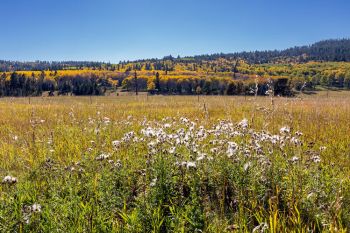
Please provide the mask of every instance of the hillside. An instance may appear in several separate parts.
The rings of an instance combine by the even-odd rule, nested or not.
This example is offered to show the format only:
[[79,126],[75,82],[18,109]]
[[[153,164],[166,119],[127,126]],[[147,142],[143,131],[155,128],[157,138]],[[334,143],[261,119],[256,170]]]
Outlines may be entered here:
[[291,95],[296,91],[307,89],[313,89],[319,85],[327,88],[332,87],[350,89],[350,39],[320,41],[310,46],[296,47],[280,51],[268,51],[205,55],[189,57],[176,57],[168,56],[161,59],[152,59],[133,61],[126,61],[115,64],[108,63],[71,61],[65,62],[20,62],[0,61],[0,96],[27,96],[40,95],[44,92],[55,93],[61,95],[71,94],[78,95],[103,95],[106,91],[113,92],[127,91],[131,92],[142,91],[147,91],[152,94],[182,94],[191,95],[195,94],[216,95],[250,95],[254,94],[265,95],[272,92],[276,95]]
[[249,63],[257,64],[268,63],[278,63],[299,62],[299,63],[311,61],[328,61],[332,62],[343,61],[350,61],[350,39],[332,39],[328,40],[324,40],[307,46],[298,46],[290,48],[284,50],[260,51],[245,52],[224,54],[203,55],[191,57],[188,57],[188,59],[193,59],[198,61],[203,60],[214,60],[219,58],[232,59],[242,59]]
[[[298,46],[282,50],[258,51],[230,53],[220,53],[209,55],[200,55],[180,58],[182,57],[175,58],[171,56],[167,56],[162,59],[148,59],[138,60],[130,63],[136,63],[142,62],[155,63],[170,60],[179,63],[195,62],[200,63],[204,61],[212,61],[221,58],[230,60],[240,59],[251,64],[276,63],[287,63],[294,62],[301,63],[311,61],[327,61],[331,62],[344,61],[350,62],[350,39],[332,39],[328,40],[324,40],[307,46]],[[51,70],[74,69],[90,68],[99,69],[113,69],[117,64],[99,62],[79,61],[52,61],[54,62],[44,61],[24,62],[0,60],[0,72],[8,71],[31,70],[29,71],[42,70]],[[118,64],[126,64],[130,61],[123,61]]]

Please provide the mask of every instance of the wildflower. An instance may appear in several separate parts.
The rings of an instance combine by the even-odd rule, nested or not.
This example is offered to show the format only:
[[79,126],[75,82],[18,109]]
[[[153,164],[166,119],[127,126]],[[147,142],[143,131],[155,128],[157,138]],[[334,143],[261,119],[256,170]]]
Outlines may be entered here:
[[121,142],[117,140],[113,140],[115,141],[112,141],[112,144],[115,149],[119,148],[121,143]]
[[36,203],[34,203],[31,208],[32,210],[32,212],[36,213],[41,212],[41,205]]
[[180,120],[181,123],[184,124],[190,123],[189,122],[189,120],[187,118],[183,117],[181,117]]
[[188,162],[184,161],[180,163],[178,162],[176,162],[175,165],[177,165],[181,167],[183,167],[187,166],[187,163]]
[[280,129],[280,133],[283,134],[289,134],[290,132],[290,128],[286,126],[285,126],[281,128]]
[[199,153],[199,154],[196,160],[199,161],[203,160],[204,158],[205,160],[206,154],[204,153]]
[[174,154],[176,150],[176,147],[172,147],[167,151],[171,154]]
[[95,158],[96,161],[101,161],[109,158],[111,156],[108,154],[104,154],[104,153],[100,155]]
[[153,180],[152,178],[152,182],[150,184],[151,187],[154,187],[156,185],[157,179],[158,178],[154,178]]
[[251,166],[251,162],[246,162],[248,163],[245,163],[243,167],[244,171],[247,171]]
[[289,161],[293,163],[294,163],[300,160],[299,159],[297,156],[293,156]]
[[296,137],[292,137],[291,139],[291,143],[292,143],[296,146],[301,146],[302,144],[302,142],[298,139]]
[[277,144],[280,140],[280,136],[276,135],[273,135],[271,138],[271,143],[273,144]]
[[244,129],[248,128],[248,121],[246,118],[244,119],[240,122],[238,123],[238,127],[239,126]]
[[321,160],[320,156],[316,155],[315,155],[311,157],[311,161],[315,163],[320,163],[321,161]]
[[87,147],[87,152],[92,152],[93,150],[93,148],[89,147],[88,149]]
[[170,128],[171,126],[171,124],[167,123],[165,125],[164,123],[164,128]]
[[129,142],[134,138],[135,134],[132,130],[131,132],[129,132],[125,134],[124,133],[124,137],[120,140],[123,142]]
[[234,142],[228,142],[228,148],[226,152],[228,157],[230,158],[231,157],[235,154],[236,154],[238,147],[238,145]]
[[295,134],[297,136],[302,136],[304,134],[302,132],[298,131],[296,131]]
[[212,161],[214,158],[212,156],[208,156],[207,159],[208,161]]
[[115,164],[116,169],[117,168],[121,168],[122,166],[122,164],[120,160],[117,160]]
[[7,177],[6,175],[2,181],[3,184],[13,184],[17,183],[17,178],[15,177],[10,176],[8,175]]
[[110,125],[111,120],[110,122],[110,118],[106,117],[104,117],[103,120],[104,124],[108,125],[109,123]]
[[196,168],[196,163],[194,162],[187,162],[186,168],[187,166],[188,169],[192,168]]
[[256,225],[255,229],[254,227],[252,231],[254,233],[256,232],[259,233],[263,233],[269,229],[267,228],[269,228],[267,223],[265,222],[260,223],[257,227]]

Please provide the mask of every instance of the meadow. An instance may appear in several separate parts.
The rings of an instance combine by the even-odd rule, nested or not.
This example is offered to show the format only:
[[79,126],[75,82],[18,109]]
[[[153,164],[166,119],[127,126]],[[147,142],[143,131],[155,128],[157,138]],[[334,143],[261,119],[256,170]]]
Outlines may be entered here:
[[314,95],[299,95],[295,97],[225,96],[110,96],[76,97],[72,96],[17,98],[0,98],[0,175],[2,182],[0,186],[0,232],[347,232],[350,228],[350,91],[322,91]]

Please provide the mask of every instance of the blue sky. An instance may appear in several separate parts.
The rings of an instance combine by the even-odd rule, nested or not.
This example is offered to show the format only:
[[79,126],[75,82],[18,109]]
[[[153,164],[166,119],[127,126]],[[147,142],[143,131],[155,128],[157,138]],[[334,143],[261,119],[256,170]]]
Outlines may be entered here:
[[0,6],[0,59],[25,61],[36,60],[84,60],[114,62],[144,58],[162,57],[171,54],[175,56],[193,55],[222,52],[229,52],[287,48],[296,45],[303,45],[312,43],[322,39],[350,37],[350,1],[346,0],[206,0],[49,0],[2,0]]

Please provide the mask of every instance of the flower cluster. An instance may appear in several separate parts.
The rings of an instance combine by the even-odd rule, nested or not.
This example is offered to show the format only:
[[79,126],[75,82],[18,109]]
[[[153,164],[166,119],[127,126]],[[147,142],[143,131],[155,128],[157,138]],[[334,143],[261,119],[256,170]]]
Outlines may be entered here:
[[28,224],[30,223],[30,219],[32,215],[33,214],[40,213],[42,210],[41,204],[35,203],[31,205],[24,205],[22,209],[23,219],[26,224]]
[[[243,170],[247,170],[259,163],[261,168],[271,165],[271,154],[276,153],[283,155],[286,161],[294,164],[300,160],[300,154],[293,153],[300,150],[288,150],[292,152],[288,154],[285,153],[285,147],[293,148],[295,147],[300,148],[303,146],[302,133],[298,131],[294,132],[290,127],[286,126],[281,127],[278,134],[273,134],[266,131],[256,131],[250,127],[247,118],[237,123],[227,120],[222,120],[210,127],[200,126],[197,119],[193,121],[185,117],[180,117],[179,119],[167,117],[159,121],[147,121],[145,118],[139,125],[142,127],[139,132],[132,131],[125,133],[121,139],[112,141],[112,146],[116,152],[124,145],[125,148],[135,147],[138,145],[144,145],[146,149],[148,159],[158,154],[166,154],[174,156],[177,167],[185,167],[188,169],[196,169],[201,162],[206,161],[210,161],[223,156],[235,162],[241,161]],[[311,155],[306,154],[305,161],[316,163],[321,162],[321,157],[315,154]],[[101,154],[95,160],[102,160],[109,159],[110,155],[106,154]]]
[[5,176],[2,181],[3,184],[13,184],[17,183],[17,179],[16,177],[8,176],[10,175],[6,176]]

